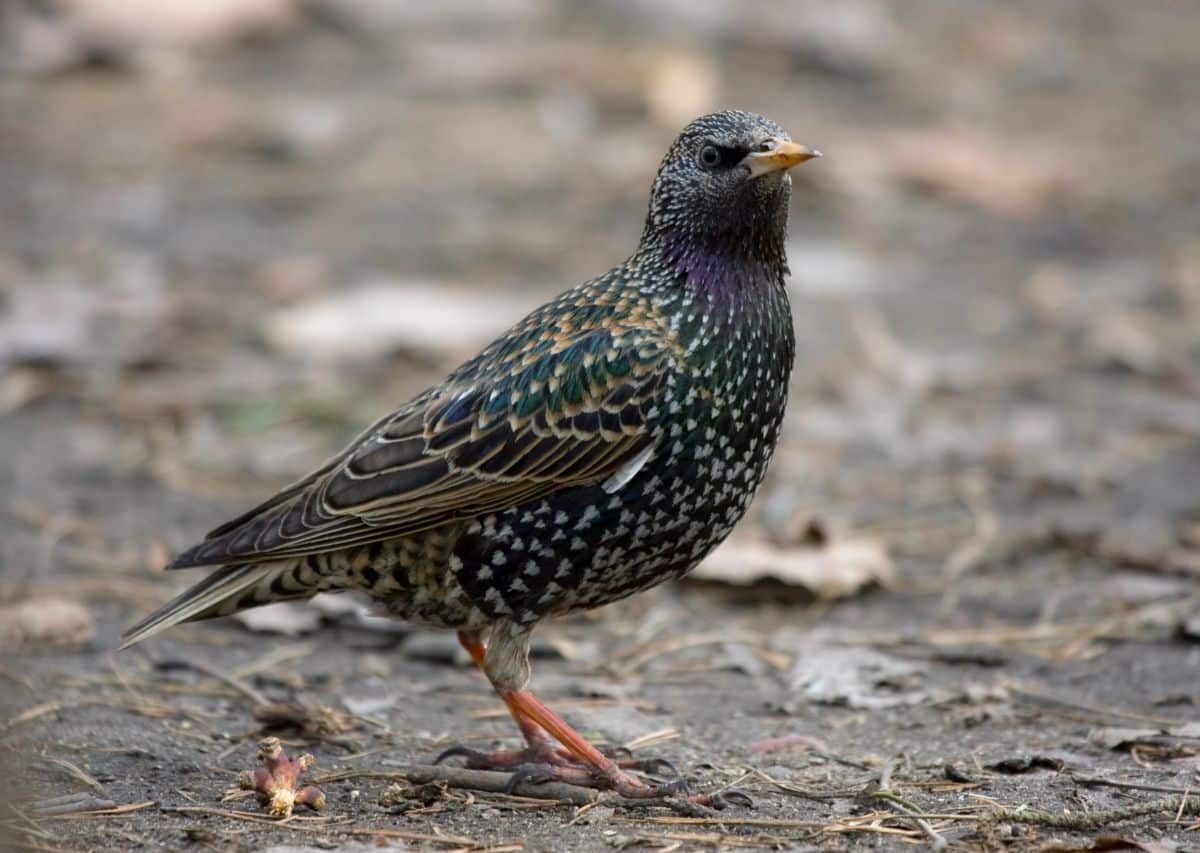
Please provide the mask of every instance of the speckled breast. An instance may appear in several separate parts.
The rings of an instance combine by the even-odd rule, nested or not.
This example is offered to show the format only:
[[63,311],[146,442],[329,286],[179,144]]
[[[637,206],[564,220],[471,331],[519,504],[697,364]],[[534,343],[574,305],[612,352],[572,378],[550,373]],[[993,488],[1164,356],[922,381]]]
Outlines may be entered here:
[[655,429],[656,446],[645,465],[620,488],[610,492],[601,484],[575,488],[471,522],[455,546],[451,564],[465,595],[488,617],[531,623],[546,616],[600,606],[686,573],[726,537],[745,512],[766,471],[777,440],[785,406],[794,348],[790,313],[782,286],[772,287],[766,298],[722,312],[695,312],[700,329],[687,329],[688,315],[683,313],[678,324],[690,342],[686,359],[673,365]]

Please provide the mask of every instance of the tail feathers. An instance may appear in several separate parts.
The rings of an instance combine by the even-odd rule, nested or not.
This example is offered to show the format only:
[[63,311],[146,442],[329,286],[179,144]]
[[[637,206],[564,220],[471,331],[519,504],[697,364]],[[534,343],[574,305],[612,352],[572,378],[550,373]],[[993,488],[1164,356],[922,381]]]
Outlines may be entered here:
[[222,567],[126,631],[120,649],[124,649],[180,623],[229,615],[238,611],[274,602],[309,598],[319,591],[316,578],[301,559],[254,564],[236,565]]

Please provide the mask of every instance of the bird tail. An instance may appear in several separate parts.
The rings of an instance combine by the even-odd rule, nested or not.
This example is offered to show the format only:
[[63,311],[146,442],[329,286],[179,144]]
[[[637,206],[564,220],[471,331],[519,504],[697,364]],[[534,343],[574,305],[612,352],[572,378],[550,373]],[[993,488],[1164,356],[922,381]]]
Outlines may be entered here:
[[321,577],[301,558],[261,563],[223,566],[124,632],[120,649],[124,649],[177,624],[229,615],[238,611],[270,603],[309,598],[330,584],[320,584]]

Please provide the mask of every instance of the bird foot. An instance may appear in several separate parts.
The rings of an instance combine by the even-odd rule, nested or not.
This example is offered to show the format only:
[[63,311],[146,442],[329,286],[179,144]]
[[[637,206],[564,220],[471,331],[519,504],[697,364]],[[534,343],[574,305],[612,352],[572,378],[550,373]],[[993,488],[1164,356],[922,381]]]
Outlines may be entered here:
[[[465,767],[469,769],[496,770],[519,770],[523,768],[564,768],[586,772],[590,776],[594,775],[591,767],[573,756],[566,750],[555,745],[547,739],[533,741],[524,749],[487,752],[472,749],[462,745],[455,745],[440,753],[434,761],[435,765],[454,757],[466,758]],[[680,773],[673,763],[661,757],[635,759],[628,750],[623,748],[614,750],[602,750],[602,754],[611,760],[619,769],[664,776],[677,777]]]
[[623,799],[645,805],[666,805],[678,812],[695,816],[704,814],[706,809],[721,810],[734,804],[749,808],[753,807],[753,799],[741,789],[733,788],[709,794],[689,794],[687,782],[680,778],[661,783],[649,783],[630,775],[620,768],[604,770],[575,762],[570,764],[527,764],[517,768],[508,782],[507,792],[512,793],[522,783],[560,782],[585,787],[611,789]]
[[525,749],[485,752],[458,745],[445,750],[435,760],[435,765],[454,757],[465,757],[467,769],[513,770],[506,787],[506,793],[513,793],[524,783],[536,784],[558,782],[582,787],[611,790],[622,798],[647,805],[666,804],[678,811],[686,804],[696,807],[719,810],[731,805],[754,806],[751,798],[740,789],[729,789],[715,794],[689,794],[686,781],[680,778],[660,783],[651,783],[631,775],[629,771],[679,777],[678,769],[670,762],[661,758],[638,759],[619,757],[628,754],[628,750],[607,751],[605,766],[595,766],[580,760],[548,740],[535,739]]
[[[720,793],[689,795],[686,784],[673,764],[661,758],[634,759],[628,749],[603,751],[589,742],[527,689],[502,687],[492,678],[497,690],[526,739],[526,749],[486,753],[459,745],[450,748],[437,757],[435,764],[452,757],[464,757],[468,769],[513,770],[506,787],[510,794],[523,782],[537,783],[554,781],[582,787],[612,790],[624,799],[646,804],[665,804],[677,811],[720,809],[732,804],[753,805],[749,795],[732,788]],[[487,672],[488,650],[473,633],[460,632],[459,640],[475,662]],[[629,771],[677,777],[667,782],[651,783],[631,775]]]

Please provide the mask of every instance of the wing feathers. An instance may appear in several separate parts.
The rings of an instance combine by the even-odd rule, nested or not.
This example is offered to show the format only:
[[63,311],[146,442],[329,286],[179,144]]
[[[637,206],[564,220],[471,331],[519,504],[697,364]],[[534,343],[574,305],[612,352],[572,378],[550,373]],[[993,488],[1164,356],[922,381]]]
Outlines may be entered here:
[[[444,389],[433,389],[375,425],[323,468],[244,515],[214,531],[211,538],[180,556],[171,567],[256,561],[319,552],[401,536],[453,520],[497,511],[573,485],[614,480],[653,445],[658,399],[670,366],[669,347],[651,330],[601,328],[581,333],[536,355],[537,347],[495,357],[487,366],[475,360],[453,375]],[[470,374],[470,383],[455,380]]]

